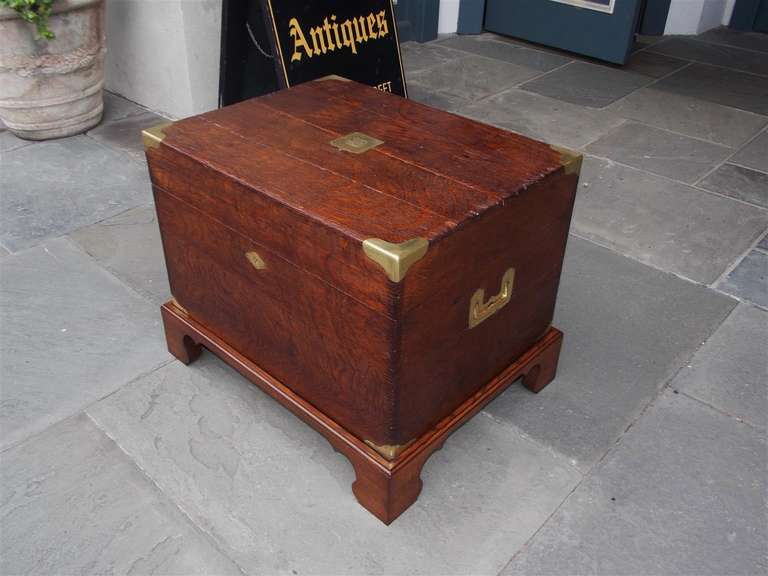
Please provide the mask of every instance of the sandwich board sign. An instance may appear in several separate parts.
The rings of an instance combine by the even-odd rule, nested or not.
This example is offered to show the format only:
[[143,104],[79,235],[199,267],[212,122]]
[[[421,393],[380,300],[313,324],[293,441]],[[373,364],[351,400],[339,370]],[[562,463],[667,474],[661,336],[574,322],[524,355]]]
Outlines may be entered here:
[[[242,99],[330,75],[337,75],[406,97],[407,93],[400,51],[393,0],[251,0],[249,9],[244,10],[239,0],[225,0],[222,51],[221,104],[225,105]],[[254,80],[235,79],[226,69],[228,61],[239,65],[234,53],[250,50],[250,60],[254,61],[261,77],[257,80],[265,89],[254,85]],[[238,45],[229,35],[234,33],[243,36]],[[271,78],[266,73],[267,61],[275,71]],[[243,25],[235,20],[246,20]],[[262,18],[253,18],[254,13]]]

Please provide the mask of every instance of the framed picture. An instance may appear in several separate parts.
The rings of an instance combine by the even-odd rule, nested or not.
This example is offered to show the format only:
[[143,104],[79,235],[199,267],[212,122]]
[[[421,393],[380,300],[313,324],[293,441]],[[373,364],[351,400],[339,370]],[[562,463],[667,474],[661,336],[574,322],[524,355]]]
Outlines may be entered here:
[[573,52],[614,63],[624,64],[630,55],[643,0],[528,0],[486,0],[485,19],[485,29],[490,31]]
[[611,14],[613,13],[615,0],[551,0],[553,1],[561,3],[606,13]]

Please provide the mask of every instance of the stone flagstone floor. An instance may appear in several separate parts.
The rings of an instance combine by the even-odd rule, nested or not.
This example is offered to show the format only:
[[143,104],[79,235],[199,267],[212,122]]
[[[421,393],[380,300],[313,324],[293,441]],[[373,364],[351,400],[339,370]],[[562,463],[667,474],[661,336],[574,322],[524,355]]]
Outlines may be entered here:
[[556,323],[566,334],[558,378],[538,396],[513,386],[451,438],[424,469],[425,487],[419,502],[388,528],[357,505],[351,493],[352,467],[311,430],[209,354],[188,368],[173,360],[165,350],[157,306],[170,296],[139,133],[161,117],[108,93],[104,123],[85,135],[42,143],[26,142],[0,131],[0,482],[0,574],[442,574],[767,575],[766,418],[768,411],[768,36],[718,29],[693,38],[642,39],[628,66],[619,68],[490,34],[403,45],[410,94],[415,100],[586,153],[556,312]]

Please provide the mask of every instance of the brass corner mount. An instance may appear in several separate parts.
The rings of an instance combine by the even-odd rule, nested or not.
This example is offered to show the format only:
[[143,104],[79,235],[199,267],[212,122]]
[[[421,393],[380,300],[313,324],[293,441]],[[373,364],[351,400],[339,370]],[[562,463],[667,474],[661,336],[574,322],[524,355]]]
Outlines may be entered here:
[[398,455],[414,441],[414,439],[404,444],[394,445],[378,445],[369,440],[365,440],[365,443],[386,459],[390,461],[396,459]]
[[398,244],[389,242],[376,238],[370,238],[363,241],[362,246],[367,257],[382,267],[389,279],[393,282],[398,283],[403,279],[411,266],[426,255],[429,245],[428,239],[417,237]]
[[318,82],[323,81],[334,80],[346,82],[351,82],[351,80],[349,79],[336,74],[330,74],[332,75],[327,75],[316,79],[314,80]]
[[142,138],[145,149],[154,148],[158,148],[166,136],[164,129],[173,124],[173,122],[165,122],[143,130],[142,133]]
[[170,303],[172,303],[179,311],[188,316],[189,314],[187,310],[182,306],[174,296],[171,296]]
[[575,174],[580,174],[583,158],[582,154],[576,152],[559,146],[552,145],[549,147],[560,154],[560,159],[566,175]]

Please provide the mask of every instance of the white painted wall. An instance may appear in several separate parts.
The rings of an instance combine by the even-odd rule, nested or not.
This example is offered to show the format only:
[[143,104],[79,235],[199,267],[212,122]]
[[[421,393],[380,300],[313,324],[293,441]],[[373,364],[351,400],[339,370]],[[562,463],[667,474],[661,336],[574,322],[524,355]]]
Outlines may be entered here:
[[106,88],[142,105],[175,118],[181,118],[216,108],[218,104],[218,90],[221,18],[221,0],[108,0],[107,5],[107,35]]
[[454,33],[457,32],[458,21],[460,0],[440,0],[438,26],[438,34]]
[[675,34],[681,34],[685,35],[698,34],[715,27],[728,23],[734,4],[734,0],[671,0],[664,35]]
[[[221,0],[107,0],[107,36],[106,83],[107,89],[174,118],[181,118],[217,108],[220,48]],[[729,22],[735,0],[672,0],[664,34],[696,34]],[[441,0],[438,28],[440,34],[456,32],[460,0]]]

